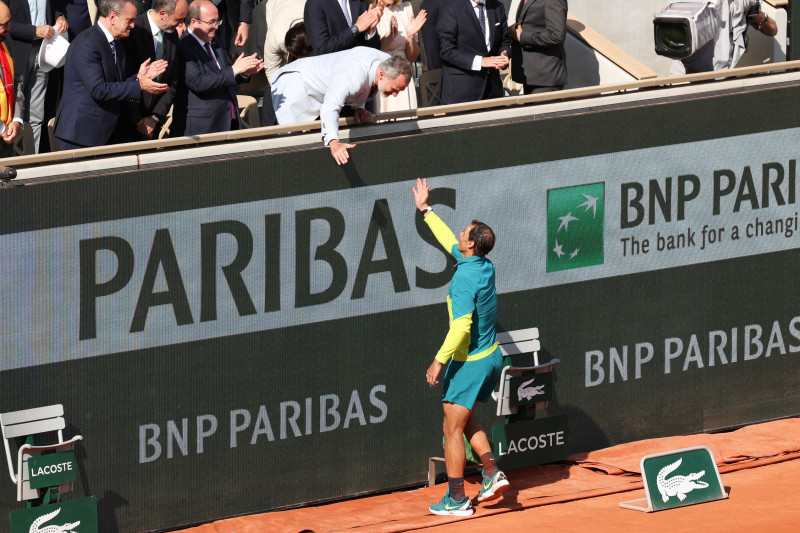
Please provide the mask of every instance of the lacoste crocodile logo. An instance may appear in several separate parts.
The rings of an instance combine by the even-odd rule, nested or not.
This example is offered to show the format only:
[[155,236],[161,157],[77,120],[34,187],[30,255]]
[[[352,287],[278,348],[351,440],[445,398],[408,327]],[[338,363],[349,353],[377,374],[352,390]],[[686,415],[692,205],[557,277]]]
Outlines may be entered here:
[[59,526],[55,525],[51,525],[41,528],[38,526],[52,519],[61,512],[60,508],[52,512],[41,516],[33,521],[29,530],[29,533],[78,533],[75,529],[80,523],[80,521],[73,523],[69,523]]
[[697,489],[703,489],[709,487],[708,483],[699,480],[705,475],[705,470],[685,476],[677,475],[667,479],[666,477],[680,466],[683,458],[679,458],[678,460],[662,468],[657,475],[656,484],[665,504],[671,497],[677,496],[681,502],[685,499],[687,493]]
[[519,401],[532,399],[534,396],[541,395],[545,394],[544,389],[545,385],[541,385],[534,387],[527,386],[534,382],[535,378],[522,383],[518,389],[518,397]]

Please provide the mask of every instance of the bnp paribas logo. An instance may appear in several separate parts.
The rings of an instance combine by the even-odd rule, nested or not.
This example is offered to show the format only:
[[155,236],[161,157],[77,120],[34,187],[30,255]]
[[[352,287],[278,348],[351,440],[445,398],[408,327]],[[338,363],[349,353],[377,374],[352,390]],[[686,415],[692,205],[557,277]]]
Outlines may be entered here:
[[547,240],[546,271],[551,272],[604,264],[604,182],[548,190],[547,205]]

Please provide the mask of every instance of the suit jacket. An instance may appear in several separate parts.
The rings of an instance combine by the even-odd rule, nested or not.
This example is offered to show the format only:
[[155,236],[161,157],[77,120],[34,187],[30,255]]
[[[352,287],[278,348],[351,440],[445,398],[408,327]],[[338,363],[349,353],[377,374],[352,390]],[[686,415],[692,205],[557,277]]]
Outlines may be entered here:
[[427,16],[427,21],[420,30],[423,44],[427,70],[432,70],[441,68],[442,64],[440,53],[439,37],[437,31],[437,25],[439,14],[439,8],[440,0],[423,0],[419,10],[426,10]]
[[[157,80],[170,86],[166,93],[158,94],[142,93],[140,101],[126,104],[121,126],[132,135],[131,141],[140,138],[134,127],[141,118],[153,115],[158,116],[161,124],[165,121],[173,102],[177,84],[178,74],[178,32],[167,33],[163,32],[163,59],[169,63],[166,70]],[[154,44],[147,12],[137,17],[128,37],[121,39],[126,52],[126,77],[135,76],[141,64],[148,59],[155,61],[156,57]]]
[[[15,70],[21,75],[27,75],[29,59],[34,41],[42,39],[36,37],[36,26],[32,23],[29,4],[27,0],[1,0],[9,6],[11,17],[11,27],[9,31],[11,38],[7,41],[15,66]],[[51,0],[46,1],[45,21],[47,25],[53,25],[56,19],[64,13],[54,11],[51,5]]]
[[503,93],[502,83],[498,70],[482,68],[477,71],[472,70],[474,57],[499,56],[504,50],[510,57],[511,53],[507,29],[507,20],[504,6],[497,0],[486,0],[486,14],[488,22],[490,47],[488,51],[477,16],[470,0],[450,0],[441,6],[437,28],[440,38],[440,52],[443,63],[441,91],[443,103],[455,103],[502,97]]
[[178,83],[174,101],[173,120],[170,130],[171,137],[188,136],[214,132],[229,131],[231,127],[231,102],[238,118],[237,95],[237,83],[245,79],[234,75],[230,58],[218,41],[212,40],[211,45],[220,68],[218,68],[206,51],[188,30],[178,42]]
[[515,41],[512,46],[512,79],[518,83],[537,86],[562,86],[567,84],[566,55],[564,44],[566,34],[567,0],[530,0],[526,3],[520,2],[515,21],[523,27],[519,43]]
[[[371,39],[367,39],[366,33],[359,33],[356,37],[351,31],[338,0],[307,0],[304,10],[304,19],[307,35],[316,56],[320,55],[350,49],[357,46],[365,46],[380,49],[380,38],[376,31]],[[354,24],[358,17],[367,10],[369,5],[367,0],[349,0],[352,23]]]
[[96,6],[97,0],[52,0],[53,8],[57,11],[63,12],[67,19],[69,25],[68,32],[69,41],[71,42],[81,33],[92,26],[88,4],[90,2]]
[[124,47],[120,45],[116,46],[119,69],[115,64],[110,45],[105,35],[97,24],[79,35],[70,45],[66,56],[63,91],[61,101],[55,117],[55,136],[70,143],[85,146],[100,146],[108,143],[115,128],[124,102],[128,100],[139,100],[141,93],[139,84],[135,77],[125,79],[125,54]]

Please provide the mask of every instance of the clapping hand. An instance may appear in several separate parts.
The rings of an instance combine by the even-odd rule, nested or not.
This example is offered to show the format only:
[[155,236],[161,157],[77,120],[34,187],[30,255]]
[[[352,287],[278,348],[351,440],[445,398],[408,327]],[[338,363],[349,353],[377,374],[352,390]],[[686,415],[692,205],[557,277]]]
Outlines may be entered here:
[[423,8],[418,14],[415,18],[413,14],[410,16],[408,24],[406,26],[406,32],[409,39],[418,33],[427,20],[427,12]]
[[248,57],[241,53],[233,64],[233,70],[235,75],[240,75],[249,76],[258,72],[264,68],[264,61],[258,58],[257,53],[254,53]]
[[154,94],[160,94],[166,92],[169,88],[168,84],[155,82],[154,79],[165,71],[168,64],[166,60],[158,60],[152,62],[148,59],[141,64],[137,77],[142,91]]

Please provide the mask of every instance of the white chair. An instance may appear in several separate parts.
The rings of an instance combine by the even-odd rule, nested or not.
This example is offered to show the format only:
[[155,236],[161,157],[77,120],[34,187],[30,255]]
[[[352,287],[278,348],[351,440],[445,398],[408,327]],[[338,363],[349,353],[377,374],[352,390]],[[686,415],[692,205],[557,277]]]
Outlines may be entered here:
[[[560,359],[552,359],[546,363],[540,365],[539,354],[541,347],[538,328],[533,328],[497,333],[497,340],[503,355],[511,357],[522,354],[533,354],[533,366],[516,366],[510,365],[503,368],[500,379],[499,389],[491,394],[497,405],[496,416],[502,416],[515,415],[518,411],[518,407],[510,405],[511,390],[509,385],[511,378],[529,373],[534,374],[551,372],[554,364],[559,363]],[[535,409],[543,409],[547,407],[547,402],[536,402]]]
[[[64,411],[61,404],[48,406],[0,414],[0,422],[11,481],[17,486],[17,501],[27,501],[39,497],[39,489],[30,488],[28,462],[31,457],[40,455],[45,451],[64,452],[73,450],[76,442],[82,440],[82,435],[77,435],[68,441],[64,441],[63,432],[66,425],[63,415]],[[31,436],[45,433],[52,433],[57,434],[57,443],[42,445],[22,444],[17,451],[16,469],[12,456],[12,439]],[[59,492],[64,493],[72,490],[73,483],[67,483],[59,486]]]

